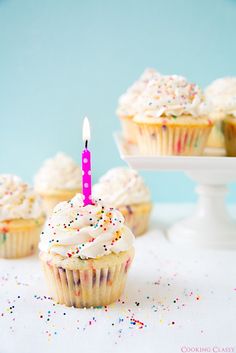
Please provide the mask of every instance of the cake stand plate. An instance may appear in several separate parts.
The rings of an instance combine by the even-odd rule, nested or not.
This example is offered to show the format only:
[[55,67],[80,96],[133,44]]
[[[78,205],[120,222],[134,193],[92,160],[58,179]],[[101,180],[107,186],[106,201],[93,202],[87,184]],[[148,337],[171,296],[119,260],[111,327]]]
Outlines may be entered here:
[[114,136],[121,157],[129,166],[138,170],[177,171],[182,171],[190,178],[198,184],[196,190],[198,197],[196,208],[192,216],[185,219],[173,225],[167,232],[166,236],[172,242],[183,247],[191,247],[225,249],[236,249],[236,222],[230,215],[227,208],[225,200],[225,196],[227,192],[227,184],[236,180],[236,157],[230,157],[220,156],[219,152],[217,156],[209,155],[209,149],[206,155],[197,157],[173,156],[144,156],[139,154],[136,146],[125,141],[122,137],[120,133],[116,133]]

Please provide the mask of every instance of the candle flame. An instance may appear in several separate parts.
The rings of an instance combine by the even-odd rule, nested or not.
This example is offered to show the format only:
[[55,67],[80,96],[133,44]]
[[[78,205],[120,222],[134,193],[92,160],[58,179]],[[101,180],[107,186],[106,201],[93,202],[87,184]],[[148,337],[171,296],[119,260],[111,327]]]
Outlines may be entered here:
[[90,126],[89,121],[87,117],[85,117],[83,123],[83,141],[85,141],[85,142],[90,140]]

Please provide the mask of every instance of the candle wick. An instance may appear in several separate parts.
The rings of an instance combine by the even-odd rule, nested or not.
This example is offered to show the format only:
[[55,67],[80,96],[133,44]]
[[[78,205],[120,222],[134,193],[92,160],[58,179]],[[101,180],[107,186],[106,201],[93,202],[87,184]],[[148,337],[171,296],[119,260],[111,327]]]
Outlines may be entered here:
[[89,148],[88,147],[88,140],[85,140],[85,149]]

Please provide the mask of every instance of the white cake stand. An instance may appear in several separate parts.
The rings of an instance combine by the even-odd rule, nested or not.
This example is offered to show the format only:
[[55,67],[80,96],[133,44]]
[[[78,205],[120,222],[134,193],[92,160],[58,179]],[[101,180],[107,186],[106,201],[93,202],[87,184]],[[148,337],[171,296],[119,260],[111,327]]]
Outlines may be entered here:
[[225,197],[227,190],[227,184],[236,180],[236,158],[232,157],[217,156],[185,157],[172,156],[168,157],[143,156],[139,155],[136,147],[124,141],[120,134],[116,133],[115,138],[120,154],[121,159],[125,161],[132,167],[138,170],[175,171],[184,171],[188,177],[195,181],[198,185],[196,189],[198,195],[198,199],[195,211],[192,216],[181,221],[173,225],[167,232],[167,236],[170,241],[182,247],[192,247],[226,249],[236,249],[236,221],[232,219],[227,209],[225,201]]

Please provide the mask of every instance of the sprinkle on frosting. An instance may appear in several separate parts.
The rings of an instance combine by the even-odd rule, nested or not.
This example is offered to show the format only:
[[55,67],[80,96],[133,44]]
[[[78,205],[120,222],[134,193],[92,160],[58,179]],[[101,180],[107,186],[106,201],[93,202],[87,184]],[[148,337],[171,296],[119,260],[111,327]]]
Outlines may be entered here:
[[127,90],[120,98],[118,103],[117,114],[119,116],[131,116],[135,115],[136,111],[136,103],[139,97],[143,92],[151,78],[155,75],[159,75],[158,74],[156,70],[151,68],[147,68],[136,82],[129,88]]
[[110,170],[103,176],[100,179],[98,183],[94,185],[93,190],[93,197],[97,198],[102,197],[105,202],[115,207],[137,204],[145,202],[150,202],[150,198],[151,199],[149,190],[145,184],[143,178],[133,169],[128,168],[124,167],[118,167]]
[[10,220],[17,219],[36,219],[42,216],[41,198],[35,193],[32,187],[25,183],[17,176],[13,175],[4,174],[0,176],[0,221]]
[[76,164],[74,160],[70,157],[63,153],[59,153],[53,158],[47,159],[35,177],[34,183],[35,185],[35,189],[40,192],[46,192],[56,190],[66,190],[81,189],[81,170],[80,166]]
[[221,78],[214,81],[206,88],[205,92],[207,101],[210,105],[213,115],[214,113],[231,114],[236,117],[236,77],[224,77],[226,78]]
[[124,218],[120,212],[111,207],[105,206],[101,200],[93,200],[93,205],[83,206],[83,195],[77,194],[72,200],[59,203],[54,209],[53,214],[49,218],[41,235],[41,240],[39,246],[40,250],[54,254],[58,254],[64,257],[72,257],[84,259],[101,257],[101,256],[128,250],[132,247],[134,239],[132,232],[124,225]]
[[188,82],[184,77],[175,75],[155,75],[148,83],[143,93],[140,97],[137,103],[137,109],[138,113],[134,120],[139,121],[148,118],[158,119],[161,118],[171,118],[175,119],[181,116],[186,116],[190,115],[197,118],[202,112],[204,108],[204,97],[200,89],[197,85]]

